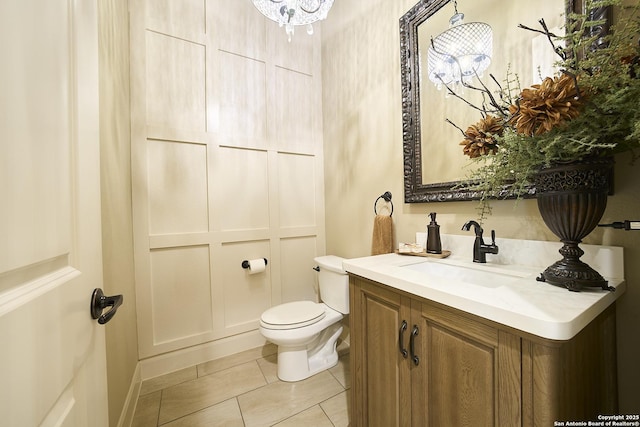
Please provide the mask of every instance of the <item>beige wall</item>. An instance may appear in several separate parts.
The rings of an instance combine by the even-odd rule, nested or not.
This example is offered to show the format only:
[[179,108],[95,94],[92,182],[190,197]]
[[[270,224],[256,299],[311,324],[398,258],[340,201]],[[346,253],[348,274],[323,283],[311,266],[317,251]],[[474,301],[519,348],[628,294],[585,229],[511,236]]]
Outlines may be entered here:
[[[398,20],[414,4],[415,0],[388,1],[376,0],[344,0],[336,2],[323,26],[323,112],[325,151],[325,188],[327,253],[348,257],[368,256],[370,251],[373,216],[373,201],[388,189],[393,194],[396,241],[413,242],[417,231],[423,231],[428,222],[427,213],[437,211],[442,233],[462,234],[461,227],[466,220],[476,218],[477,202],[458,202],[415,204],[403,204],[403,168],[402,147],[399,36]],[[640,413],[640,369],[636,363],[640,358],[640,337],[636,329],[640,322],[638,306],[640,300],[640,233],[599,228],[586,238],[585,243],[623,246],[625,250],[625,273],[628,285],[627,291],[618,302],[618,354],[620,413]],[[498,237],[540,240],[556,240],[543,223],[533,200],[517,202],[505,201],[493,203],[493,214],[485,222],[485,229],[495,229]],[[602,222],[626,219],[640,219],[640,165],[629,167],[627,159],[619,158],[616,167],[616,194],[611,198]]]
[[130,130],[129,107],[129,57],[128,2],[115,0],[99,0],[100,113],[101,163],[102,228],[104,277],[104,290],[107,295],[124,294],[124,302],[117,314],[106,326],[107,361],[109,412],[110,425],[115,426],[120,418],[135,371],[138,360],[136,318],[136,306],[134,281],[131,209]]

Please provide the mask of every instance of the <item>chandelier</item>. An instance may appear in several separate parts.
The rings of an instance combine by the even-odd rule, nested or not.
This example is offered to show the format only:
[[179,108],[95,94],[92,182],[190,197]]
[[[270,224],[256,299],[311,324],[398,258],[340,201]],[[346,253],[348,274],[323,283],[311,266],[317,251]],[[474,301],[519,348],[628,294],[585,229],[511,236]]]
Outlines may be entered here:
[[252,0],[255,7],[264,15],[268,18],[278,23],[281,27],[284,26],[289,42],[294,32],[294,26],[299,26],[306,25],[308,34],[312,36],[313,30],[312,23],[317,21],[326,19],[328,12],[332,6],[334,0]]
[[450,25],[448,29],[436,37],[431,39],[431,45],[428,50],[427,62],[429,79],[441,90],[442,85],[461,87],[465,84],[469,83],[474,76],[480,77],[490,64],[492,53],[492,29],[488,24],[479,22],[463,23],[464,15],[457,10],[457,1],[454,1],[455,14],[450,18]]

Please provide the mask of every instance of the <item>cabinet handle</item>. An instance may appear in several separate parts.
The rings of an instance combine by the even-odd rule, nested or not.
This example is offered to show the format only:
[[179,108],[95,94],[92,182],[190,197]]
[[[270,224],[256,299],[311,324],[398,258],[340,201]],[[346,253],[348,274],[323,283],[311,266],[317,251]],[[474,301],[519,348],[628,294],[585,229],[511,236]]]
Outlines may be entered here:
[[410,342],[410,349],[413,362],[417,367],[419,364],[419,358],[415,353],[415,337],[419,334],[419,330],[417,325],[414,325],[411,333]]
[[408,353],[405,347],[404,346],[404,341],[403,337],[406,330],[408,326],[407,322],[404,319],[399,330],[399,347],[400,351],[404,358],[408,358]]

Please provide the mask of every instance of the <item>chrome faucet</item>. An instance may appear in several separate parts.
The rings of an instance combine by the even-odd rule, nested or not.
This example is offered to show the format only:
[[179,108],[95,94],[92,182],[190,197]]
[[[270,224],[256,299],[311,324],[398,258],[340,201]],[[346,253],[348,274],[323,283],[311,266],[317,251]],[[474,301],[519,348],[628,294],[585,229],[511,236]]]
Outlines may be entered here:
[[491,230],[491,244],[487,245],[483,239],[483,228],[475,221],[471,220],[462,225],[462,230],[469,231],[471,226],[474,226],[475,238],[473,252],[473,262],[480,263],[486,263],[486,253],[494,254],[498,254],[499,249],[495,242],[495,230]]

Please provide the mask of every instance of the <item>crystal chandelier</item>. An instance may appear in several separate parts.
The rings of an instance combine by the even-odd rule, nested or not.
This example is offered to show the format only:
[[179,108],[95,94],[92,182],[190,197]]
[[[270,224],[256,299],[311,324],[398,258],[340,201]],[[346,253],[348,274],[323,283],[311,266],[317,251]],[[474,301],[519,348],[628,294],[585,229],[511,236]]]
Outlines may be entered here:
[[463,23],[464,14],[458,13],[456,0],[454,3],[455,13],[450,19],[450,25],[448,29],[436,37],[431,39],[431,45],[428,50],[428,77],[440,90],[443,85],[452,85],[459,87],[470,82],[474,76],[481,76],[490,64],[492,53],[492,29],[488,24],[479,22]]
[[317,21],[326,19],[328,12],[333,4],[334,0],[252,0],[254,5],[263,15],[285,27],[289,42],[294,32],[294,26],[306,25],[308,35],[313,34],[313,28],[311,24]]

